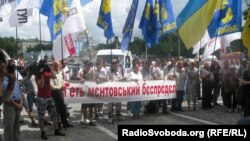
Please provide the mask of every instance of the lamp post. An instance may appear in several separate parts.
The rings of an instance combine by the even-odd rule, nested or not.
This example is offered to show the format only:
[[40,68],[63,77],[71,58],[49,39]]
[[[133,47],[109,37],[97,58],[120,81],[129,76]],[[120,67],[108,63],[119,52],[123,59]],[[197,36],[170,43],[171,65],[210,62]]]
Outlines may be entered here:
[[89,54],[89,58],[91,61],[91,55],[89,47],[89,42],[88,31],[89,30],[85,29],[86,40],[87,44],[87,49]]

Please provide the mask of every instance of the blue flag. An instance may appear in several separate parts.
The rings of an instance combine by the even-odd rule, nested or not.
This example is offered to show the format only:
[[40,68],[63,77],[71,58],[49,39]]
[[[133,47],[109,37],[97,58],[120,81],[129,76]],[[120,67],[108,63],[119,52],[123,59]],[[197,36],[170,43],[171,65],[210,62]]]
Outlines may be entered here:
[[171,32],[175,31],[177,29],[175,20],[173,11],[171,1],[169,0],[159,0],[160,10],[160,20],[161,26],[160,37],[162,37]]
[[112,24],[111,13],[111,4],[110,0],[102,0],[101,4],[98,18],[97,22],[97,26],[103,29],[104,30],[104,34],[107,39],[109,39],[113,37],[114,36]]
[[236,32],[241,31],[242,21],[242,1],[240,0],[223,0],[219,9],[215,9],[215,12],[211,22],[209,26],[208,27],[208,32],[211,38],[220,36],[225,35]]
[[155,0],[154,11],[152,19],[152,27],[151,25],[152,29],[151,35],[152,39],[152,44],[157,45],[158,45],[159,41],[159,36],[160,28],[161,24],[160,26],[160,21],[159,12],[160,12],[158,0]]
[[152,26],[152,22],[151,18],[153,17],[153,1],[151,0],[147,0],[144,8],[143,14],[140,21],[139,28],[142,29],[142,33],[145,41],[149,48],[150,46],[151,48],[152,43],[151,36],[152,27],[150,26]]
[[124,34],[121,44],[121,48],[123,52],[128,49],[128,46],[131,41],[133,31],[134,23],[136,15],[138,4],[138,0],[133,0],[126,22],[123,29],[123,34]]
[[44,0],[44,1],[41,7],[40,12],[43,15],[48,17],[47,24],[49,28],[51,37],[51,41],[54,41],[58,35],[60,35],[62,31],[61,29],[62,23],[63,25],[62,19],[61,2],[61,0]]

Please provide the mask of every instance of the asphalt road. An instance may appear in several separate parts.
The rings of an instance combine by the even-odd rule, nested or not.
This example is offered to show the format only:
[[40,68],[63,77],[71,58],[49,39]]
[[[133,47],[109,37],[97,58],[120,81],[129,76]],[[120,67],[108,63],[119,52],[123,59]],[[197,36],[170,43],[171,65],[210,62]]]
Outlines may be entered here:
[[[64,141],[114,141],[118,139],[117,135],[118,129],[118,125],[128,124],[137,125],[155,125],[153,124],[162,125],[222,125],[234,125],[238,120],[242,118],[242,113],[238,112],[230,113],[226,107],[222,106],[216,106],[211,109],[207,110],[201,110],[201,101],[198,100],[197,111],[188,111],[187,109],[186,102],[183,102],[184,112],[179,112],[175,113],[169,112],[169,114],[149,115],[143,115],[141,119],[136,120],[132,119],[131,113],[125,111],[127,105],[123,105],[124,112],[122,113],[127,120],[119,121],[115,120],[114,124],[109,124],[107,118],[104,111],[104,116],[97,121],[98,126],[89,126],[85,129],[81,128],[79,123],[81,118],[80,111],[80,104],[68,104],[72,108],[69,109],[71,114],[70,121],[74,126],[73,128],[69,128],[65,131],[67,136],[63,137],[59,137],[53,136],[54,131],[52,126],[46,126],[46,132],[49,138],[48,141],[59,141],[57,140]],[[41,140],[40,137],[40,133],[39,128],[35,128],[31,127],[27,114],[24,110],[21,115],[24,119],[24,123],[21,124],[21,141],[37,141]],[[0,134],[4,134],[2,130],[0,130]],[[2,127],[2,116],[1,118],[1,129]],[[37,119],[36,110],[35,112],[35,116]]]

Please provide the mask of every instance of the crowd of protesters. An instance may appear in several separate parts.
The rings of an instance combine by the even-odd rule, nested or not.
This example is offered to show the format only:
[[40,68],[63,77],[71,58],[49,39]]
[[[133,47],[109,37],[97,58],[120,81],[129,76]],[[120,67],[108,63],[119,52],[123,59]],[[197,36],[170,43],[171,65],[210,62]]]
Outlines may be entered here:
[[[185,59],[181,58],[181,59],[172,58],[169,60],[157,58],[153,60],[148,60],[137,58],[133,60],[132,69],[124,70],[121,66],[118,58],[114,58],[109,68],[104,65],[105,61],[101,60],[97,60],[95,65],[88,61],[85,62],[87,69],[80,69],[77,76],[78,80],[82,81],[89,80],[98,82],[113,81],[126,81],[155,80],[172,80],[176,82],[176,98],[169,100],[165,99],[159,100],[128,102],[127,109],[131,111],[133,115],[133,119],[138,119],[142,113],[142,107],[144,106],[145,113],[152,113],[159,114],[160,112],[164,113],[168,113],[169,110],[173,112],[184,111],[182,104],[185,99],[188,106],[187,111],[192,110],[196,111],[197,107],[197,100],[202,100],[201,108],[205,110],[217,106],[223,106],[227,107],[229,112],[234,112],[237,110],[243,109],[245,117],[249,116],[249,95],[246,94],[250,92],[249,86],[250,66],[246,59],[240,60],[228,60],[218,61],[215,57],[211,62],[205,61],[201,64],[197,61]],[[99,106],[94,105],[88,105],[93,109],[95,118],[102,114],[103,104],[96,104]],[[121,104],[119,103],[112,103],[116,110],[115,113],[118,119],[122,116],[120,114]],[[108,122],[111,123],[111,109],[110,111],[111,104],[108,104],[108,114],[109,118]],[[222,99],[222,103],[218,103],[218,99],[221,95]],[[171,105],[170,110],[167,105]],[[86,123],[86,117],[83,122]],[[126,74],[122,73],[126,71]],[[92,111],[90,117],[93,114]]]
[[[199,63],[199,61],[190,60],[181,58],[177,59],[173,57],[168,60],[157,58],[153,60],[148,60],[137,58],[133,60],[132,69],[128,69],[122,68],[120,63],[119,58],[113,58],[112,63],[108,68],[106,60],[98,60],[94,63],[89,61],[83,61],[83,67],[79,69],[76,77],[80,84],[89,81],[94,81],[98,83],[102,83],[108,81],[131,81],[154,80],[171,80],[176,82],[176,98],[172,99],[167,99],[143,101],[135,101],[127,103],[127,110],[133,114],[132,119],[138,119],[142,118],[143,112],[146,114],[152,113],[156,114],[172,112],[197,111],[197,100],[202,100],[201,108],[206,110],[216,106],[223,106],[227,107],[229,112],[234,112],[238,109],[242,108],[244,112],[244,117],[250,116],[250,63],[245,60],[227,60],[219,61],[214,59],[210,62]],[[50,65],[46,59],[41,60],[38,64],[25,65],[21,58],[17,67],[15,61],[11,59],[7,61],[1,50],[0,55],[0,63],[1,67],[0,76],[0,89],[1,103],[3,103],[4,127],[4,139],[7,141],[20,141],[20,115],[23,108],[27,111],[32,127],[39,127],[41,132],[41,138],[45,140],[48,139],[43,126],[52,121],[54,126],[54,135],[59,136],[66,136],[60,129],[63,128],[73,127],[68,120],[69,115],[67,107],[64,101],[64,81],[70,80],[70,70],[67,66],[65,60],[61,61],[54,60]],[[87,125],[96,126],[98,125],[94,122],[100,118],[98,117],[103,115],[103,103],[96,104],[92,103],[81,103],[81,127],[86,129]],[[112,123],[113,119],[125,120],[122,114],[122,103],[108,103],[107,109],[108,119],[108,123]],[[33,114],[33,105],[37,106],[38,124],[37,124]],[[19,80],[15,69],[18,69],[23,78]],[[187,102],[187,109],[183,108],[182,104],[185,99]],[[49,118],[45,118],[45,111],[48,110]],[[222,96],[222,103],[218,103],[218,98]]]

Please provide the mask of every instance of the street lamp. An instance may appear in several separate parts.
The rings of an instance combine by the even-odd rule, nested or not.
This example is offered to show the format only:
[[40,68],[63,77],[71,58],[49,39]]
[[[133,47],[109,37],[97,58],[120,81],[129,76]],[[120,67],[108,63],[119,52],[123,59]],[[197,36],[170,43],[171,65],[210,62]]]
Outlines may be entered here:
[[89,58],[91,61],[91,55],[89,47],[89,42],[88,31],[89,30],[85,29],[85,32],[87,44],[87,49],[89,53]]

